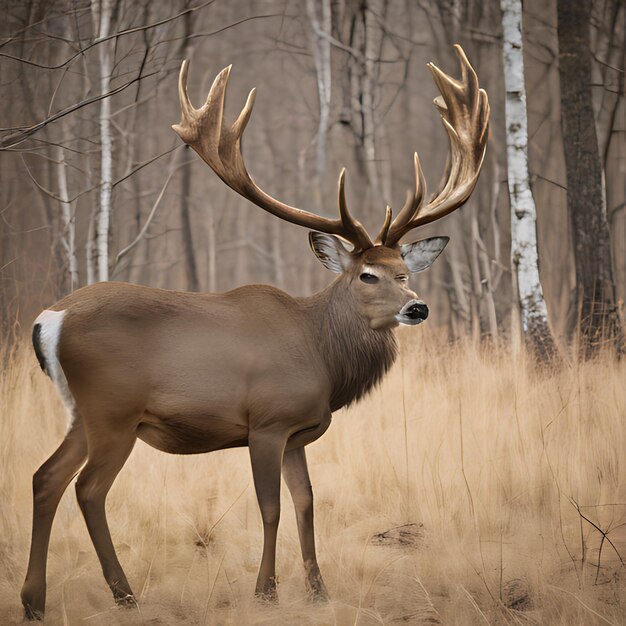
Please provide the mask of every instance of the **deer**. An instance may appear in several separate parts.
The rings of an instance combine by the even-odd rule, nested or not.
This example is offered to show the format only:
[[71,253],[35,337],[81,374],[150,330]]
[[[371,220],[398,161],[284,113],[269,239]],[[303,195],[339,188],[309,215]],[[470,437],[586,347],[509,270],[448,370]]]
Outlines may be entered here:
[[460,45],[455,46],[461,69],[460,81],[428,63],[440,94],[434,101],[449,137],[449,157],[438,191],[426,202],[426,181],[416,152],[413,160],[415,185],[395,219],[387,206],[383,224],[374,240],[347,209],[343,169],[338,182],[338,218],[328,218],[284,204],[263,191],[252,179],[243,160],[241,141],[253,107],[255,90],[251,91],[243,110],[231,126],[224,119],[224,104],[230,66],[219,72],[201,109],[193,108],[187,92],[188,61],[182,63],[178,86],[182,120],[172,128],[230,188],[260,208],[281,219],[309,229],[309,245],[321,264],[338,275],[324,290],[307,297],[294,297],[270,285],[248,285],[223,293],[178,292],[119,282],[103,282],[80,288],[41,313],[35,320],[32,337],[35,355],[59,393],[70,417],[67,433],[57,450],[34,474],[32,538],[29,561],[21,598],[27,620],[44,618],[47,555],[53,519],[62,494],[75,478],[76,496],[105,578],[118,606],[136,606],[136,600],[112,543],[105,510],[106,496],[138,439],[161,451],[173,454],[194,454],[247,445],[263,529],[263,550],[254,593],[267,603],[277,601],[275,559],[280,510],[281,476],[292,496],[308,592],[313,600],[324,601],[329,597],[316,557],[313,496],[304,447],[321,437],[330,426],[332,414],[362,398],[385,376],[399,353],[394,330],[399,325],[418,325],[428,317],[428,306],[408,287],[408,274],[428,269],[449,241],[445,236],[401,244],[408,232],[443,217],[466,203],[477,182],[486,149],[489,119],[489,100]]

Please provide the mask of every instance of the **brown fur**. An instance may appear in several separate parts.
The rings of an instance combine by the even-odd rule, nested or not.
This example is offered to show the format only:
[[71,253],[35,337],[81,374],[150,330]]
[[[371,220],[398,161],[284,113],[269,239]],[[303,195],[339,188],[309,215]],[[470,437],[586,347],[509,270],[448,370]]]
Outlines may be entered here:
[[390,329],[372,330],[367,322],[359,313],[356,303],[349,293],[345,282],[339,279],[322,292],[302,301],[305,311],[309,311],[318,326],[317,331],[319,349],[328,370],[331,382],[330,408],[333,412],[360,399],[378,383],[394,362],[397,355],[397,344],[394,334]]

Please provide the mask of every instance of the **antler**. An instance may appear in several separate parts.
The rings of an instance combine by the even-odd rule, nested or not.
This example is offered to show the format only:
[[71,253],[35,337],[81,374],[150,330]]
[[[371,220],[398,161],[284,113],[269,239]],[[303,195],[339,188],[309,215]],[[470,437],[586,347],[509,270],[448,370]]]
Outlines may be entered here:
[[285,204],[269,196],[253,181],[246,168],[241,150],[241,138],[251,114],[256,90],[251,90],[244,108],[230,128],[223,118],[225,94],[231,66],[222,70],[215,79],[208,95],[206,102],[199,110],[191,105],[187,91],[188,60],[184,60],[179,77],[179,96],[182,115],[180,124],[171,126],[185,143],[192,147],[220,178],[235,191],[266,211],[284,220],[318,231],[338,235],[352,243],[358,251],[374,246],[371,239],[362,225],[349,214],[345,199],[344,185],[345,169],[340,173],[338,194],[340,218],[336,219],[325,218]]
[[426,205],[422,206],[426,191],[426,185],[417,153],[413,154],[416,184],[414,193],[409,190],[405,204],[391,225],[383,228],[376,241],[390,247],[396,245],[403,236],[416,227],[432,222],[450,213],[465,203],[471,194],[477,182],[486,148],[490,108],[486,92],[479,88],[477,76],[461,47],[458,43],[455,47],[461,66],[462,76],[459,81],[444,73],[432,63],[428,64],[441,95],[434,100],[449,136],[450,152],[443,177],[438,190]]

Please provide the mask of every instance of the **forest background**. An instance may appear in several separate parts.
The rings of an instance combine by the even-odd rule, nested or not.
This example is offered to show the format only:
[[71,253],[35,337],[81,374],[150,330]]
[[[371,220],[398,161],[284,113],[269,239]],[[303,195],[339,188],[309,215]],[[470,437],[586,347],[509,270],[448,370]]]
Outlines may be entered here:
[[[27,326],[38,310],[77,287],[106,277],[173,289],[222,291],[250,282],[273,283],[293,294],[309,294],[331,280],[309,251],[305,233],[262,212],[228,189],[191,150],[184,148],[169,126],[180,119],[176,78],[182,58],[191,58],[189,93],[198,107],[219,69],[233,63],[226,114],[236,116],[250,87],[257,86],[258,97],[244,147],[249,170],[262,187],[287,203],[326,215],[336,215],[336,176],[346,166],[348,199],[353,212],[371,230],[378,230],[387,203],[398,210],[413,182],[412,153],[417,150],[432,190],[443,173],[449,143],[431,101],[437,92],[425,62],[432,60],[454,76],[459,71],[451,44],[461,42],[490,97],[492,111],[488,152],[479,183],[466,207],[424,230],[423,235],[448,234],[453,240],[441,261],[415,281],[432,311],[430,323],[445,328],[451,338],[509,336],[516,299],[511,266],[501,8],[498,2],[395,1],[347,2],[212,2],[201,3],[105,2],[109,19],[88,2],[6,2],[0,68],[3,89],[0,164],[0,311],[5,335],[18,317]],[[568,211],[561,103],[556,3],[524,2],[523,36],[528,122],[529,181],[536,202],[540,273],[551,324],[557,337],[568,337],[578,320],[575,224]],[[601,183],[589,173],[583,183],[603,204],[611,240],[578,249],[580,256],[609,249],[617,307],[626,293],[626,248],[624,97],[624,9],[621,1],[592,2],[588,23],[591,82],[586,82],[593,105]]]
[[[324,608],[308,603],[304,591],[294,516],[285,496],[278,551],[281,605],[263,609],[251,598],[263,535],[245,448],[187,457],[164,455],[139,442],[106,501],[113,538],[139,601],[140,612],[115,611],[71,488],[60,503],[49,555],[47,621],[66,624],[150,623],[509,624],[617,624],[626,622],[626,473],[625,366],[613,349],[623,347],[623,301],[626,294],[626,148],[624,94],[626,9],[622,0],[569,1],[509,0],[177,0],[0,0],[0,387],[0,623],[21,622],[19,595],[29,554],[32,474],[57,446],[64,432],[63,408],[29,347],[30,324],[40,310],[80,286],[103,279],[124,280],[168,289],[224,291],[250,282],[272,283],[295,295],[309,295],[333,279],[310,252],[304,230],[272,217],[228,189],[170,129],[180,118],[176,81],[182,59],[190,58],[189,94],[199,107],[218,71],[233,64],[225,113],[233,120],[253,86],[258,94],[242,150],[254,179],[272,196],[309,211],[335,217],[337,176],[344,166],[350,211],[373,233],[379,230],[387,203],[397,211],[413,181],[412,155],[417,150],[432,191],[443,173],[449,144],[432,100],[437,94],[427,61],[458,77],[453,44],[461,43],[491,101],[490,137],[481,176],[468,204],[415,236],[448,235],[452,241],[431,270],[410,279],[432,311],[426,325],[399,330],[400,359],[383,384],[363,402],[338,414],[326,436],[309,447],[320,562],[332,599]],[[528,164],[516,170],[535,197],[537,247],[519,245],[514,222],[533,213],[511,204],[511,135],[527,139]],[[545,298],[548,333],[531,337],[527,305]],[[528,133],[505,112],[521,90],[504,79],[521,75]],[[542,283],[517,285],[522,247]],[[523,327],[537,352],[518,350]],[[590,344],[576,358],[578,327]],[[508,32],[502,15],[515,18]],[[524,70],[518,54],[522,32]],[[559,352],[547,348],[554,337]]]

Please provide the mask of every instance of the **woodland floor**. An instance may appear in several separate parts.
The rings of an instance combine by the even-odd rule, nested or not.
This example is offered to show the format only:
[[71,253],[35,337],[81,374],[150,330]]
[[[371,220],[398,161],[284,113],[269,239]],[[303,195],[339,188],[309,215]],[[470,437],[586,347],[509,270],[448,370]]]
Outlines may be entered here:
[[[327,434],[308,448],[309,466],[316,496],[315,513],[319,560],[332,600],[328,605],[313,605],[306,596],[294,515],[285,489],[278,547],[279,606],[267,608],[254,600],[253,591],[262,544],[262,532],[246,449],[186,457],[167,456],[139,442],[111,491],[107,504],[114,543],[140,604],[140,610],[115,609],[70,487],[61,503],[54,526],[49,555],[47,624],[116,624],[460,624],[626,624],[626,520],[626,363],[619,364],[607,357],[585,364],[566,363],[558,373],[537,369],[509,351],[446,344],[425,332],[402,335],[402,356],[384,384],[362,403],[336,414]],[[66,428],[64,411],[29,349],[17,349],[0,375],[0,625],[22,621],[19,591],[25,571],[30,537],[32,472],[54,451]]]

